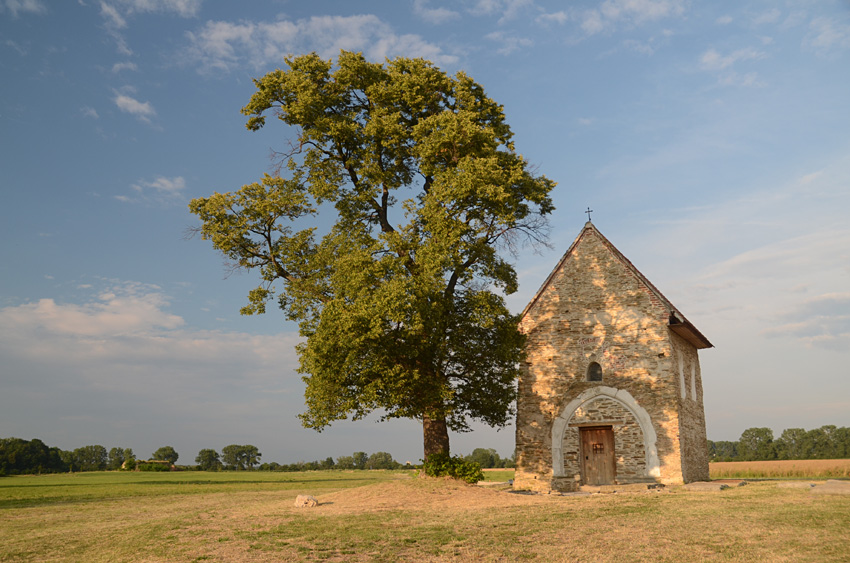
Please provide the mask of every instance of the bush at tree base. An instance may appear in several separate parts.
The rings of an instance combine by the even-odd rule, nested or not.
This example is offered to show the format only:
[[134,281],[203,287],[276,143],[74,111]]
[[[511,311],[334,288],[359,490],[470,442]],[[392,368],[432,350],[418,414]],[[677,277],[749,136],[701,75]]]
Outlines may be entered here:
[[484,479],[483,473],[479,464],[475,462],[466,460],[459,456],[451,456],[447,453],[436,453],[428,455],[423,464],[423,469],[426,475],[433,477],[440,477],[447,476],[472,484],[474,484]]

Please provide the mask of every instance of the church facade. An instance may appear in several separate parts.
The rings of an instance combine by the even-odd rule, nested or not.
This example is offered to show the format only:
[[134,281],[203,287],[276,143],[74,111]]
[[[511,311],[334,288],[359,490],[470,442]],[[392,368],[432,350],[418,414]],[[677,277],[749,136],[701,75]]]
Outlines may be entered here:
[[526,355],[519,382],[517,405],[515,489],[542,491],[571,491],[582,485],[641,483],[677,483],[708,480],[708,462],[702,382],[697,350],[713,347],[710,343],[589,221],[521,315],[520,330],[527,336]]

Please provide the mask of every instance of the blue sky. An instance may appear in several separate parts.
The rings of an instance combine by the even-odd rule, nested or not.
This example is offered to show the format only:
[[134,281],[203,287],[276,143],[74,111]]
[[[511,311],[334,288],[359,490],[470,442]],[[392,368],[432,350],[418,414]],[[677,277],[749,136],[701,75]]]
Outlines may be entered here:
[[[252,79],[283,65],[283,56],[315,51],[330,59],[342,49],[362,51],[371,61],[398,56],[425,56],[450,73],[464,69],[504,106],[518,149],[541,173],[557,181],[550,250],[517,259],[521,290],[507,299],[520,312],[578,233],[591,206],[595,225],[717,346],[701,353],[709,439],[734,439],[751,426],[816,428],[824,424],[850,425],[850,26],[850,4],[842,1],[751,1],[619,0],[562,2],[531,0],[251,2],[237,3],[194,0],[0,0],[0,233],[0,436],[33,437],[68,450],[88,444],[131,447],[142,457],[169,443],[189,464],[200,449],[247,443],[257,445],[266,461],[290,462],[385,450],[401,461],[421,458],[421,431],[413,421],[338,423],[320,434],[301,428],[295,415],[303,409],[303,386],[295,371],[297,334],[277,310],[256,318],[237,314],[253,281],[251,274],[229,274],[208,242],[184,237],[195,221],[185,206],[192,198],[237,189],[271,170],[270,151],[284,147],[289,133],[278,123],[252,134],[239,111],[252,95]],[[451,436],[455,453],[489,446],[508,456],[513,451],[513,427]]]

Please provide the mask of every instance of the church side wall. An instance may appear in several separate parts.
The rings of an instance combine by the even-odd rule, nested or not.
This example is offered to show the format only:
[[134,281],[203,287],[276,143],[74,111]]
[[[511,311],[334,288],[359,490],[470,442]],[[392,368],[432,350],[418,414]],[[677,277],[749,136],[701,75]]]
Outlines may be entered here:
[[679,336],[671,332],[671,340],[679,385],[679,430],[681,449],[682,478],[684,482],[703,481],[709,479],[708,453],[701,376],[697,349]]

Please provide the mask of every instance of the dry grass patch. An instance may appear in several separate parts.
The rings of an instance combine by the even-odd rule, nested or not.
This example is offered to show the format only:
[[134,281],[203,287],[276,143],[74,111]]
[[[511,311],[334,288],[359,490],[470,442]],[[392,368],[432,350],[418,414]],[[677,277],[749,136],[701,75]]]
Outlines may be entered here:
[[[772,483],[756,483],[715,493],[699,493],[676,488],[653,492],[582,496],[522,495],[434,479],[413,479],[408,475],[378,474],[370,483],[354,487],[341,473],[329,472],[323,484],[315,474],[287,474],[296,480],[279,484],[278,490],[269,490],[270,483],[244,483],[224,491],[134,497],[24,506],[0,509],[0,561],[220,561],[584,561],[667,561],[690,560],[725,561],[844,561],[850,541],[850,496],[815,496],[802,489],[781,489]],[[321,504],[314,508],[295,508],[292,503],[298,493],[314,494]]]

